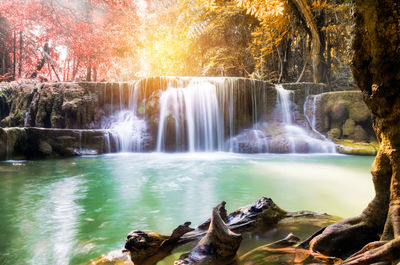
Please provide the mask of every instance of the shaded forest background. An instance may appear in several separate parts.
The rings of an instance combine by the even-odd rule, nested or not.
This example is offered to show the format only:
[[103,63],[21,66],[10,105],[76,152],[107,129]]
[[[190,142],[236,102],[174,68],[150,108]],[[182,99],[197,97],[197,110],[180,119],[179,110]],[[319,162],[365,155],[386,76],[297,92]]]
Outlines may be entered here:
[[350,1],[304,0],[273,0],[269,1],[255,0],[146,0],[135,1],[119,0],[8,0],[0,2],[0,79],[4,81],[32,78],[44,80],[72,81],[79,80],[97,81],[108,80],[127,80],[156,75],[203,76],[231,76],[248,77],[276,82],[290,82],[309,81],[329,83],[348,83],[352,81],[349,65],[349,44],[351,11]]

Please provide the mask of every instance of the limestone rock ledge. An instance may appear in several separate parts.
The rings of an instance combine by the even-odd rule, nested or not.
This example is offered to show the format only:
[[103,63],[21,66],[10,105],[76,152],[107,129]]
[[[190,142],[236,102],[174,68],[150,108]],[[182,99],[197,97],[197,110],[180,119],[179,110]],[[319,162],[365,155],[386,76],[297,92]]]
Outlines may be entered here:
[[0,160],[13,159],[34,159],[54,157],[67,157],[85,155],[95,155],[115,151],[115,143],[109,141],[108,134],[102,130],[81,130],[59,129],[55,129],[35,128],[32,127],[28,128],[0,128]]
[[336,140],[335,142],[337,145],[336,149],[338,153],[352,155],[358,155],[375,156],[377,153],[379,149],[379,144],[376,142],[364,143],[366,142],[357,142],[350,140]]

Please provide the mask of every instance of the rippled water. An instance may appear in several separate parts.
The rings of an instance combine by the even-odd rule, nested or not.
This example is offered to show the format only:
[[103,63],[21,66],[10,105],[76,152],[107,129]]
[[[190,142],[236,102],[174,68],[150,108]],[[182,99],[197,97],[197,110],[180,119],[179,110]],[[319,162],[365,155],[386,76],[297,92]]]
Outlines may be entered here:
[[311,210],[346,217],[358,214],[373,196],[373,188],[369,171],[373,158],[333,155],[250,155],[223,153],[179,154],[149,154],[133,153],[69,159],[34,161],[9,161],[0,163],[0,264],[80,264],[107,252],[122,247],[127,233],[134,229],[149,229],[168,234],[177,225],[189,220],[195,225],[209,217],[212,207],[225,199],[228,203],[227,207],[229,211],[253,202],[262,196],[271,197],[284,210]]

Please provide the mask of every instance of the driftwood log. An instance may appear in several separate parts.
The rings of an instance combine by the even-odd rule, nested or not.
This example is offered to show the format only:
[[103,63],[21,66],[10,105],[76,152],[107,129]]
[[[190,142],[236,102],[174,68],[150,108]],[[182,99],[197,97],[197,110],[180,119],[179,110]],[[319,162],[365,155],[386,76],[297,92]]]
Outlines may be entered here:
[[[173,250],[179,246],[192,241],[199,241],[192,251],[181,256],[175,263],[176,265],[189,264],[193,265],[206,264],[246,264],[254,255],[258,256],[257,249],[239,258],[236,254],[242,239],[241,233],[251,232],[258,233],[271,229],[279,222],[291,222],[296,223],[302,218],[310,220],[321,215],[310,212],[287,212],[278,207],[271,199],[263,197],[253,204],[245,207],[240,208],[228,215],[225,207],[226,203],[223,202],[213,209],[211,218],[202,223],[195,229],[189,227],[190,223],[188,222],[176,228],[170,236],[160,234],[150,231],[145,231],[135,230],[128,234],[127,240],[123,251],[128,252],[135,265],[152,265],[170,255]],[[292,247],[298,243],[298,239],[294,235],[290,235],[286,238],[265,246],[263,250],[272,249],[271,256],[276,256],[276,253],[281,253],[289,261],[293,255],[295,249],[299,248]],[[315,262],[320,259],[308,252],[311,258],[304,260]],[[303,250],[303,256],[307,254]],[[302,244],[308,246],[307,242]],[[295,251],[299,254],[299,249]],[[319,225],[327,225],[323,223]]]
[[[173,249],[188,242],[201,239],[205,235],[204,240],[200,243],[210,242],[213,240],[218,240],[223,245],[225,234],[233,237],[232,241],[237,242],[240,237],[233,232],[245,232],[259,229],[263,229],[276,223],[287,215],[285,211],[279,208],[271,199],[263,197],[253,204],[239,209],[228,215],[225,208],[225,202],[223,202],[213,209],[212,218],[204,222],[195,229],[189,228],[190,222],[184,224],[175,229],[171,236],[163,235],[150,231],[145,231],[135,230],[128,234],[124,251],[129,252],[131,259],[135,265],[150,265],[155,264],[170,254]],[[220,258],[225,255],[230,259],[229,254],[223,254]],[[192,259],[201,262],[197,257]],[[235,252],[240,245],[240,239]],[[201,249],[197,247],[196,254]],[[195,257],[194,252],[191,257]],[[203,253],[206,257],[210,256]]]
[[206,264],[232,264],[236,258],[236,253],[240,245],[242,238],[242,236],[231,231],[227,226],[220,215],[221,209],[223,209],[222,212],[226,212],[224,208],[225,204],[224,202],[213,209],[211,218],[207,233],[190,253],[182,255],[179,260],[175,262],[176,265],[191,264],[205,265]]

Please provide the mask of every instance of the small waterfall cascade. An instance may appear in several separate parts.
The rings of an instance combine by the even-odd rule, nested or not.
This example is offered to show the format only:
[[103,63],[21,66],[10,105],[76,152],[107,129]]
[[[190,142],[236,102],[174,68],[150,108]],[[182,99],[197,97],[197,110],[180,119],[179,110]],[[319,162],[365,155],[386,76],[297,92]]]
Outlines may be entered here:
[[39,95],[40,94],[35,92],[32,98],[31,102],[28,106],[25,113],[24,120],[24,127],[28,127],[30,126],[29,122],[31,110],[32,109],[32,105],[35,101],[36,99]]
[[316,128],[316,114],[317,96],[315,95],[308,95],[306,99],[304,105],[304,114],[312,130],[319,133]]
[[[305,113],[304,114],[307,118],[313,133],[308,132],[304,127],[295,124],[293,115],[294,111],[292,98],[294,94],[293,91],[286,90],[281,84],[276,84],[275,88],[277,92],[277,104],[276,106],[281,114],[282,126],[282,132],[287,142],[288,148],[289,153],[307,152],[320,153],[332,153],[336,152],[335,144],[318,133],[319,134],[315,134],[314,129],[315,123],[315,119],[310,121]],[[315,105],[314,110],[315,112]]]
[[313,132],[317,134],[323,139],[327,141],[330,141],[327,137],[318,131],[317,127],[317,123],[316,119],[317,115],[317,103],[319,99],[319,95],[310,95],[308,96],[307,96],[303,107],[304,115],[306,118]]
[[142,103],[145,99],[142,94],[140,86],[136,83],[132,83],[128,84],[128,101],[126,105],[123,96],[125,94],[123,86],[120,82],[119,87],[119,105],[114,106],[114,97],[113,90],[111,90],[111,103],[110,105],[111,115],[103,118],[102,123],[102,128],[107,130],[107,133],[105,134],[108,151],[112,150],[111,143],[115,143],[115,150],[118,152],[141,152],[143,149],[143,141],[147,126],[145,119],[142,112]]
[[[156,149],[158,152],[169,151],[187,151],[191,152],[200,151],[227,151],[231,149],[230,143],[226,143],[228,138],[233,136],[235,132],[235,105],[239,104],[246,105],[238,100],[235,104],[234,94],[239,94],[237,84],[234,79],[222,78],[195,78],[186,82],[170,83],[167,88],[160,96],[160,113],[157,137],[157,144]],[[250,104],[253,108],[256,104]],[[252,112],[257,112],[254,108]]]
[[169,151],[186,151],[195,152],[202,151],[206,152],[215,151],[233,151],[234,143],[229,140],[244,128],[252,128],[260,119],[265,118],[267,90],[271,88],[269,84],[247,79],[219,77],[195,78],[180,78],[169,82],[165,90],[161,93],[159,101],[159,119],[156,150],[160,152]]

